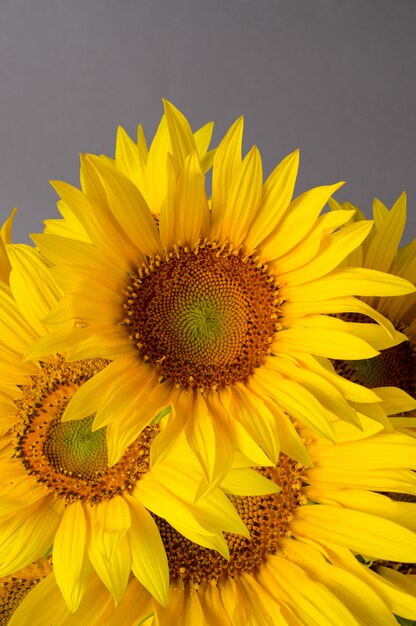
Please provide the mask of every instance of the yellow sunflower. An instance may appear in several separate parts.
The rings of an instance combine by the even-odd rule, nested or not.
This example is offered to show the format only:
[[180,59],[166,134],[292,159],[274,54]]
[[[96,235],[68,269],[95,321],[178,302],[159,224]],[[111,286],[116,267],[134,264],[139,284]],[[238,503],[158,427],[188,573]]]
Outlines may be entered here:
[[[382,350],[380,354],[374,358],[355,361],[345,360],[335,362],[336,370],[344,376],[369,388],[384,387],[398,387],[416,399],[416,293],[395,298],[371,297],[362,297],[365,302],[391,321],[395,328],[405,334],[407,340],[395,346]],[[412,283],[416,283],[416,238],[405,246],[399,247],[406,222],[406,194],[402,193],[389,211],[378,199],[374,201],[373,209],[375,228],[364,242],[353,252],[347,261],[364,268],[389,272],[406,279]],[[396,418],[395,424],[411,425],[415,420]],[[331,200],[333,209],[350,208],[352,205],[345,204],[341,207],[337,202]],[[361,212],[357,210],[357,220],[364,219]],[[369,321],[364,315],[356,320]],[[416,411],[412,411],[409,415],[416,417]]]
[[[80,420],[61,422],[62,414],[74,393],[108,364],[100,358],[67,363],[60,355],[38,362],[30,359],[22,364],[22,356],[33,343],[48,332],[42,321],[61,296],[40,254],[26,245],[8,245],[7,250],[11,265],[10,285],[0,284],[0,578],[11,575],[52,551],[54,575],[70,610],[76,609],[86,589],[91,570],[95,570],[116,600],[120,599],[126,587],[131,571],[160,603],[166,603],[168,588],[168,565],[160,534],[152,515],[167,519],[172,526],[195,542],[228,556],[228,546],[221,531],[231,531],[247,535],[247,530],[223,491],[215,490],[195,503],[195,494],[201,479],[200,466],[183,437],[177,441],[177,448],[162,461],[149,462],[150,444],[163,426],[151,422],[155,400],[144,401],[130,409],[136,421],[144,423],[139,436],[128,443],[122,456],[111,468],[108,464],[105,427],[91,431],[92,413]],[[244,470],[246,488],[268,492],[276,488],[252,470]],[[224,487],[231,486],[234,480],[232,471],[224,482]],[[120,432],[118,436],[124,444],[125,432]]]
[[[71,616],[61,600],[53,575],[48,576],[25,599],[10,622],[10,626],[41,626],[50,624],[87,626],[91,624],[171,626],[178,623],[185,626],[374,626],[395,626],[395,615],[416,620],[416,573],[404,573],[406,564],[416,558],[416,504],[396,502],[376,491],[382,489],[416,494],[416,475],[410,468],[416,468],[416,441],[404,433],[387,431],[378,423],[362,416],[363,431],[339,420],[332,421],[339,443],[334,444],[306,429],[298,427],[314,463],[314,468],[308,468],[281,453],[277,466],[258,470],[281,486],[281,492],[262,496],[229,496],[250,531],[250,539],[231,534],[226,535],[231,557],[229,562],[215,552],[194,544],[179,534],[164,520],[156,519],[168,557],[170,576],[169,600],[165,607],[159,606],[137,580],[131,580],[124,596],[116,608],[99,580],[94,577],[79,610]],[[374,559],[395,562],[393,566],[372,566]]]
[[[107,442],[110,465],[118,462],[127,447],[162,408],[173,410],[168,426],[152,443],[152,456],[162,459],[181,432],[185,434],[205,473],[200,493],[223,480],[231,464],[234,444],[256,463],[263,452],[276,464],[280,450],[309,463],[307,452],[291,426],[287,414],[333,441],[332,415],[359,425],[357,410],[371,409],[380,399],[374,392],[346,381],[329,370],[324,358],[363,359],[377,355],[377,350],[404,340],[385,319],[353,295],[401,295],[415,290],[407,281],[378,271],[359,268],[338,268],[339,263],[366,238],[372,222],[357,223],[338,230],[353,214],[345,209],[318,216],[338,184],[314,188],[291,200],[298,167],[298,151],[285,158],[263,184],[261,159],[256,146],[241,158],[243,124],[242,117],[230,128],[214,154],[211,201],[207,198],[204,173],[205,159],[186,118],[166,101],[163,143],[157,135],[148,153],[141,139],[136,145],[120,133],[116,160],[89,155],[81,157],[81,191],[65,183],[55,183],[64,220],[48,223],[46,232],[33,239],[55,266],[52,273],[67,294],[47,320],[56,330],[28,353],[32,358],[68,349],[70,360],[99,357],[114,360],[75,394],[62,419],[75,420],[95,413],[93,429],[107,426]],[[353,324],[326,315],[347,311],[365,313],[381,324]],[[138,421],[131,407],[146,403],[149,421]]]

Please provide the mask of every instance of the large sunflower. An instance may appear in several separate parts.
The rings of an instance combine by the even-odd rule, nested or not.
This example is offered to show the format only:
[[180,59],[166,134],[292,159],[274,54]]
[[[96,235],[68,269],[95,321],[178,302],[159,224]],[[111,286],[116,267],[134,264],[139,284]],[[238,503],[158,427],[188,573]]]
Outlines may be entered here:
[[[177,448],[162,461],[156,461],[150,466],[149,449],[163,422],[147,425],[149,413],[154,417],[152,400],[131,408],[137,422],[145,422],[140,435],[128,443],[122,456],[112,467],[108,466],[105,427],[91,432],[92,414],[80,420],[61,422],[62,414],[71,397],[88,380],[108,364],[100,358],[67,363],[62,356],[54,356],[40,362],[29,360],[22,364],[22,356],[35,341],[47,333],[42,320],[61,295],[40,255],[32,247],[12,244],[6,247],[11,264],[10,285],[0,284],[0,577],[9,576],[52,551],[53,566],[57,582],[69,607],[76,609],[87,587],[90,572],[93,568],[116,599],[122,596],[131,571],[160,603],[166,602],[168,587],[168,566],[159,530],[151,514],[159,516],[194,541],[228,556],[228,547],[221,530],[247,534],[247,530],[223,492],[217,489],[195,503],[196,490],[201,480],[200,467],[184,438],[177,440]],[[247,489],[270,492],[276,487],[248,468],[244,478]],[[223,486],[231,486],[234,480],[232,471]],[[122,441],[125,433],[118,434]]]
[[[207,199],[200,148],[185,117],[169,103],[165,103],[164,143],[154,140],[148,154],[142,140],[136,145],[120,134],[116,158],[82,156],[80,191],[65,183],[55,183],[64,220],[48,223],[47,232],[33,239],[55,265],[54,275],[67,294],[47,321],[58,329],[29,352],[32,357],[69,348],[69,359],[104,357],[114,361],[77,392],[62,418],[70,421],[95,413],[93,429],[106,425],[110,465],[118,461],[129,444],[162,408],[173,408],[169,424],[152,445],[153,458],[163,458],[180,433],[184,432],[204,471],[205,484],[217,485],[230,467],[234,444],[256,462],[263,450],[274,464],[281,450],[292,456],[294,447],[305,463],[309,457],[287,418],[288,413],[317,433],[334,440],[332,414],[359,425],[356,402],[361,412],[380,400],[375,393],[333,374],[319,358],[360,359],[376,356],[378,349],[404,340],[391,324],[352,295],[388,295],[408,293],[414,289],[407,281],[376,271],[336,266],[365,239],[372,225],[367,221],[338,230],[353,214],[342,210],[319,216],[322,208],[340,184],[314,188],[291,201],[298,167],[298,151],[285,158],[263,184],[261,158],[255,146],[241,159],[243,121],[237,119],[216,150],[213,164],[211,201]],[[325,314],[347,311],[364,313],[383,325],[345,323]],[[137,420],[130,408],[144,402],[149,407],[148,422]]]
[[[180,623],[185,626],[326,626],[395,626],[394,614],[416,620],[416,573],[404,573],[404,564],[416,558],[416,505],[392,500],[376,492],[380,489],[416,494],[416,474],[409,469],[416,467],[416,441],[401,432],[388,432],[371,419],[363,418],[363,431],[337,419],[332,423],[339,442],[334,444],[304,428],[299,429],[314,463],[312,470],[281,453],[278,466],[259,470],[282,487],[282,492],[265,496],[230,497],[251,533],[250,539],[231,534],[226,535],[231,557],[228,562],[214,551],[205,549],[187,540],[162,520],[156,519],[168,557],[171,580],[168,605],[164,608],[157,604],[137,580],[131,580],[123,598],[116,608],[99,580],[94,577],[79,611],[70,616],[61,599],[52,574],[40,583],[21,604],[11,621],[9,626],[80,625],[98,624],[133,626],[143,623],[164,626]],[[374,559],[396,562],[388,566],[372,566]]]
[[[395,346],[382,350],[380,354],[374,358],[355,361],[346,360],[334,362],[339,373],[353,381],[371,388],[387,386],[400,388],[416,399],[416,294],[412,293],[398,298],[366,297],[361,299],[389,319],[393,325],[405,335],[407,340]],[[378,199],[374,201],[373,208],[375,228],[367,239],[351,254],[348,261],[364,268],[386,271],[406,279],[412,283],[416,283],[416,238],[405,246],[399,247],[406,222],[406,195],[402,193],[389,211]],[[353,205],[346,204],[342,206],[331,200],[333,210],[348,209]],[[395,418],[395,424],[413,424],[412,420],[405,417],[403,419]],[[365,219],[361,212],[357,209],[355,220]],[[357,316],[355,320],[368,321],[365,316]],[[411,411],[409,415],[415,417],[416,411]],[[385,393],[381,390],[376,390],[379,395]]]

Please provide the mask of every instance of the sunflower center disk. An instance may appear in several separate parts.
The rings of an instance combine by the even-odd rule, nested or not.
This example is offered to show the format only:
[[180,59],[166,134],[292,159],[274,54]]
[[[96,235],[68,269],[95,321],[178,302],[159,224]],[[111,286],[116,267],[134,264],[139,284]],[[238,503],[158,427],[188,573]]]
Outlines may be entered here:
[[230,551],[230,561],[225,559],[215,551],[204,548],[183,537],[164,520],[160,518],[155,518],[167,553],[171,580],[181,578],[185,581],[198,585],[202,582],[218,583],[221,578],[227,576],[233,577],[244,572],[251,573],[266,559],[268,554],[276,554],[281,539],[291,535],[290,527],[295,509],[307,502],[301,490],[303,466],[281,453],[279,465],[274,468],[263,468],[260,472],[280,486],[282,492],[264,496],[230,497],[233,503],[250,533],[249,539],[236,534],[226,533],[225,535]]
[[61,422],[62,414],[76,390],[86,381],[105,367],[108,363],[100,358],[72,363],[67,363],[61,358],[54,363],[44,365],[37,376],[32,377],[32,383],[22,387],[22,397],[17,401],[18,413],[15,453],[29,473],[46,486],[49,491],[68,501],[87,500],[93,503],[126,492],[131,492],[139,478],[148,471],[150,445],[158,430],[153,426],[146,428],[127,450],[119,462],[112,467],[108,467],[106,428],[91,431],[94,415],[77,421]]
[[279,302],[277,285],[264,266],[250,257],[244,257],[241,251],[211,243],[191,249],[179,247],[164,258],[154,259],[131,275],[125,291],[125,317],[123,321],[131,339],[143,358],[159,368],[161,379],[169,379],[178,387],[213,388],[247,380],[255,368],[260,366],[268,353],[271,340],[278,327]]
[[58,420],[50,426],[44,446],[45,455],[51,464],[57,471],[67,474],[75,473],[78,477],[87,479],[95,477],[107,469],[107,455],[106,434],[104,428],[91,432],[93,416],[79,421],[62,422]]

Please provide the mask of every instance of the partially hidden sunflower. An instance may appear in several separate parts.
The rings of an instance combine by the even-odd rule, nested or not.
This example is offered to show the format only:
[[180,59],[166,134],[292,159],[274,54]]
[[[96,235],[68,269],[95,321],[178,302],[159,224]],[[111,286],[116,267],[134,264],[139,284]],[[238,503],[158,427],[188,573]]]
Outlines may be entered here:
[[395,615],[416,620],[416,571],[407,565],[416,558],[416,504],[395,501],[377,492],[381,489],[416,494],[416,474],[410,469],[416,467],[416,441],[404,433],[386,430],[373,420],[362,417],[362,432],[354,426],[336,419],[332,422],[339,441],[335,444],[296,424],[315,466],[310,469],[281,453],[277,466],[257,470],[282,487],[279,493],[260,496],[229,496],[251,534],[250,539],[228,533],[229,561],[214,551],[203,548],[183,537],[163,520],[155,518],[168,556],[170,575],[169,601],[165,607],[159,605],[138,581],[132,578],[117,608],[97,577],[92,577],[85,598],[77,612],[70,615],[61,598],[53,573],[44,579],[24,600],[13,616],[9,626],[80,625],[98,624],[132,626],[138,625],[169,626],[179,623],[184,626],[392,626],[397,625]]
[[[81,191],[63,182],[55,183],[63,219],[48,221],[45,232],[32,238],[54,265],[53,273],[66,295],[46,321],[55,329],[29,352],[32,358],[67,349],[68,359],[105,358],[113,361],[75,394],[62,418],[71,421],[95,414],[93,429],[106,425],[109,464],[118,463],[126,448],[162,409],[172,411],[168,425],[152,444],[152,457],[162,459],[181,432],[200,461],[204,474],[199,494],[219,483],[229,470],[235,445],[257,464],[264,451],[275,464],[281,451],[306,463],[310,462],[306,449],[287,418],[288,414],[321,435],[335,440],[332,415],[359,425],[359,411],[384,420],[377,393],[339,377],[328,366],[326,359],[365,359],[379,354],[377,350],[405,339],[387,320],[354,296],[401,295],[415,290],[409,282],[373,269],[337,268],[341,261],[365,239],[372,225],[368,221],[339,228],[353,216],[349,209],[319,214],[339,184],[314,188],[292,200],[298,165],[298,151],[285,158],[263,183],[261,159],[256,146],[242,159],[242,117],[231,127],[214,153],[211,200],[206,195],[204,171],[212,159],[206,148],[211,126],[194,135],[186,118],[167,101],[164,118],[148,151],[141,133],[137,144],[119,132],[115,159],[86,154],[81,160]],[[345,323],[328,315],[345,311],[366,314],[380,324]],[[144,403],[148,409],[145,419],[138,420],[131,408]]]
[[52,570],[51,558],[40,559],[36,562],[31,564],[9,576],[0,578],[0,626],[7,626],[13,614],[31,589],[47,576]]
[[[169,584],[167,558],[154,516],[165,520],[188,538],[228,557],[228,547],[222,531],[232,531],[247,536],[248,532],[226,495],[219,488],[195,502],[196,491],[201,479],[200,465],[183,437],[178,439],[175,453],[151,464],[149,454],[151,442],[162,427],[163,420],[145,426],[136,439],[129,441],[117,463],[108,467],[105,427],[91,431],[93,414],[74,421],[62,421],[62,414],[74,393],[108,363],[100,358],[67,363],[61,354],[39,361],[21,359],[31,344],[48,332],[42,321],[62,295],[40,254],[28,245],[7,245],[7,253],[11,264],[10,285],[0,284],[0,577],[9,577],[44,556],[52,555],[54,575],[65,600],[71,610],[76,610],[87,587],[90,571],[94,569],[116,600],[120,600],[132,572],[160,603],[166,603]],[[238,470],[250,492],[276,490],[275,486],[252,470]],[[149,414],[149,403],[143,402],[131,409],[138,421]],[[234,480],[232,470],[222,486],[231,488]],[[153,406],[150,400],[150,413],[153,418]]]
[[[394,387],[401,389],[416,399],[416,293],[395,298],[371,297],[362,297],[364,301],[383,315],[399,330],[405,335],[406,340],[395,346],[383,350],[374,358],[355,361],[347,360],[335,361],[336,371],[346,377],[369,388]],[[375,228],[368,237],[348,258],[348,262],[364,268],[385,271],[404,278],[412,283],[416,283],[416,238],[405,246],[399,247],[406,222],[406,194],[402,193],[390,210],[379,200],[374,200],[373,209]],[[395,425],[410,426],[415,424],[416,410],[409,410],[405,416],[393,418]],[[348,202],[342,205],[331,199],[331,205],[334,210],[353,208]],[[357,208],[354,220],[364,220],[363,214]],[[393,390],[390,388],[390,409],[394,408]],[[355,321],[369,321],[364,315],[357,315]],[[387,392],[383,390],[377,390],[378,396]]]

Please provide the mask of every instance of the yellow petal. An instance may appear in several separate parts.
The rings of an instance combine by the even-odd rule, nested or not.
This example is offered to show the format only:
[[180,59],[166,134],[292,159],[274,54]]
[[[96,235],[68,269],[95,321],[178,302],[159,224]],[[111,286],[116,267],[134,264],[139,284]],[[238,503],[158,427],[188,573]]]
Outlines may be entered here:
[[192,422],[188,423],[185,432],[190,447],[199,460],[208,487],[212,489],[221,482],[226,475],[231,466],[233,449],[230,433],[229,418],[218,402],[215,403],[215,398],[208,398],[212,401],[207,403],[202,395],[198,394],[196,400]]
[[126,241],[130,239],[137,248],[136,259],[140,252],[148,256],[155,256],[160,250],[160,243],[155,220],[145,200],[139,191],[128,178],[114,168],[109,166],[98,157],[89,156],[90,164],[98,174],[105,188],[109,206],[112,214],[120,226],[120,234]]
[[9,575],[35,561],[46,553],[53,543],[53,539],[60,522],[60,516],[51,500],[41,500],[15,514],[0,526],[0,577]]
[[240,246],[250,230],[251,224],[255,216],[257,208],[261,198],[262,188],[262,166],[260,154],[255,145],[246,156],[238,173],[231,182],[226,206],[223,211],[222,239],[231,241],[235,247]]
[[373,221],[365,221],[346,226],[328,238],[326,242],[323,251],[316,256],[312,261],[298,269],[281,276],[282,281],[286,282],[291,285],[295,285],[309,282],[327,274],[338,265],[350,252],[360,245],[367,236],[372,227]]
[[[323,539],[347,548],[371,558],[397,561],[402,562],[414,562],[416,558],[416,534],[393,522],[365,513],[324,505],[313,505],[298,508],[292,527],[293,533],[314,539]],[[372,529],[366,533],[365,529]]]
[[298,563],[308,575],[310,579],[315,580],[323,585],[350,610],[359,623],[372,624],[377,614],[377,626],[394,626],[392,613],[377,592],[357,576],[348,571],[347,568],[338,567],[330,562],[329,558],[319,553],[315,546],[309,545],[304,542],[289,541],[284,541],[283,548],[284,553],[291,562]]
[[210,532],[200,523],[195,515],[195,508],[174,495],[170,490],[166,489],[157,480],[156,484],[151,475],[147,475],[137,483],[134,495],[146,508],[159,516],[167,520],[170,525],[192,541],[201,545],[207,548],[216,550],[226,558],[229,558],[229,550],[224,538],[220,532]]
[[377,230],[369,246],[365,259],[365,267],[386,272],[391,271],[392,265],[396,257],[401,238],[403,233],[406,221],[406,194],[403,192],[391,210],[385,216],[382,222],[378,226]]
[[363,340],[348,333],[330,328],[293,328],[278,332],[276,336],[276,340],[272,345],[273,350],[278,354],[284,352],[295,353],[307,353],[334,359],[364,359],[371,358],[380,354]]
[[172,104],[168,100],[163,100],[164,104],[164,109],[170,136],[174,158],[177,162],[179,167],[181,167],[188,155],[196,150],[195,140],[190,126],[184,115]]
[[120,496],[115,496],[108,500],[103,500],[96,504],[91,514],[91,533],[96,547],[106,559],[110,560],[113,556],[125,536],[131,525],[131,518],[129,508],[124,498]]
[[141,504],[133,496],[126,496],[130,509],[132,525],[129,537],[132,556],[132,568],[133,572],[137,578],[156,599],[161,605],[166,605],[168,597],[169,587],[169,571],[167,559],[164,547],[157,525],[151,516]]
[[185,160],[177,182],[176,193],[177,193],[176,212],[176,230],[178,242],[192,246],[200,239],[205,239],[209,233],[209,209],[205,191],[205,179],[200,167],[199,161],[195,152],[192,152]]
[[12,269],[10,275],[10,285],[13,295],[20,310],[27,320],[40,335],[45,334],[45,328],[42,321],[61,297],[63,294],[53,280],[47,265],[38,252],[31,247],[23,244],[8,244],[7,249]]
[[91,567],[87,558],[85,546],[87,529],[83,507],[80,501],[75,501],[66,507],[61,523],[55,535],[53,547],[53,567],[57,583],[71,612],[77,610],[86,590]]
[[292,198],[299,164],[299,149],[290,154],[275,168],[266,181],[263,188],[260,205],[250,229],[245,240],[245,244],[248,250],[254,250],[274,229],[283,217]]
[[312,189],[305,192],[296,198],[290,205],[283,221],[279,223],[275,230],[268,239],[266,244],[261,246],[262,254],[262,258],[266,260],[270,260],[278,258],[282,256],[298,243],[308,232],[313,226],[320,212],[330,197],[344,183],[339,183],[334,185],[318,187]]
[[360,296],[378,296],[401,295],[414,292],[414,288],[412,284],[405,280],[395,276],[374,270],[368,270],[364,268],[347,268],[334,271],[329,275],[314,281],[297,286],[285,285],[283,294],[286,299],[303,303],[349,295]]
[[212,183],[212,229],[211,234],[212,238],[219,238],[222,231],[222,218],[223,214],[226,209],[231,184],[241,168],[241,153],[243,130],[243,119],[241,116],[230,128],[218,146],[214,159]]
[[[299,384],[294,381],[282,378],[275,375],[270,375],[270,372],[263,373],[259,371],[252,378],[249,382],[249,386],[255,393],[259,389],[259,395],[264,397],[264,391],[266,391],[268,397],[272,400],[294,419],[297,419],[308,426],[312,431],[317,432],[335,441],[335,435],[333,427],[328,414],[324,408],[316,398],[308,391]],[[259,383],[262,387],[258,387]]]
[[221,483],[221,487],[227,492],[241,496],[260,495],[265,495],[280,492],[281,490],[276,484],[252,469],[243,469],[233,469],[229,471],[226,477]]

